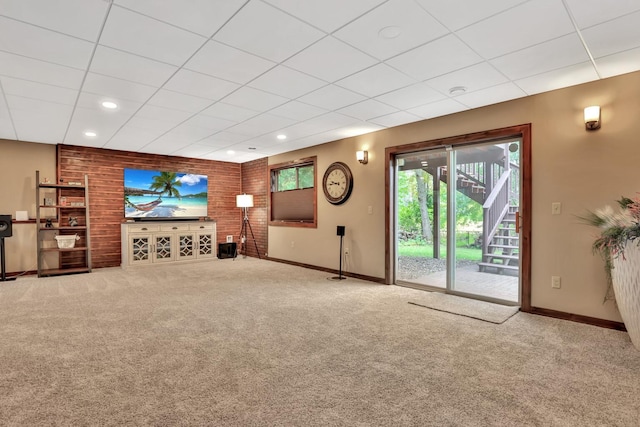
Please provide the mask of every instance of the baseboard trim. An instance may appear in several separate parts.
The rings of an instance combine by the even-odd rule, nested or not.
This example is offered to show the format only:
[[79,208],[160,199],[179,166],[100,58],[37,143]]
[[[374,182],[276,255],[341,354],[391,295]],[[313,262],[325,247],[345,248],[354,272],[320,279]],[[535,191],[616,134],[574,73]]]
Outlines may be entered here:
[[605,328],[622,331],[626,331],[624,323],[575,314],[555,310],[536,307],[532,307],[529,313],[555,318],[588,324]]
[[[267,260],[301,267],[325,272],[337,275],[339,275],[339,270],[336,270],[328,268],[311,265],[277,258],[267,257]],[[355,278],[368,281],[382,284],[386,284],[384,278],[378,278],[376,277],[347,272],[342,271],[342,276]]]

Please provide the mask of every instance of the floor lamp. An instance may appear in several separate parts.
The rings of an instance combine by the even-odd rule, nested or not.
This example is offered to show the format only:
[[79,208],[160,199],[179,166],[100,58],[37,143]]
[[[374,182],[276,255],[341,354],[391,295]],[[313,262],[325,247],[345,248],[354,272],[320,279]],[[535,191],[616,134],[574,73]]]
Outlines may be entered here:
[[253,201],[253,195],[242,194],[236,196],[236,206],[243,209],[243,221],[241,230],[240,235],[240,251],[243,255],[243,258],[246,258],[247,228],[248,229],[254,242],[255,247],[258,258],[261,258],[260,255],[256,240],[255,239],[248,216],[248,208],[254,206]]

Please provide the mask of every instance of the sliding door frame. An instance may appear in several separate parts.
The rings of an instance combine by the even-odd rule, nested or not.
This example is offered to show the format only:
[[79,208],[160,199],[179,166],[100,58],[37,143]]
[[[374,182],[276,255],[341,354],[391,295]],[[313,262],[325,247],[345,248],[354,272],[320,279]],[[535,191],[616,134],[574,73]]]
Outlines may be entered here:
[[396,257],[396,249],[395,240],[396,232],[394,199],[395,189],[395,169],[396,157],[403,154],[437,148],[453,147],[477,143],[512,139],[519,139],[521,143],[521,200],[520,213],[521,217],[520,226],[521,262],[520,278],[521,282],[521,311],[531,312],[531,215],[532,211],[531,202],[532,197],[531,156],[531,123],[515,126],[450,137],[408,144],[385,148],[385,284],[395,284],[395,273],[394,264]]

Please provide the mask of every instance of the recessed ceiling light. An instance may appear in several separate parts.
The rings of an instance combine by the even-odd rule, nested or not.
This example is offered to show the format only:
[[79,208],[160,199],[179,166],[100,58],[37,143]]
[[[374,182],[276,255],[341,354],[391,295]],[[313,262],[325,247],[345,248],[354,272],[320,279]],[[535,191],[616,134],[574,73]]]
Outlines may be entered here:
[[235,153],[235,151],[231,150],[227,150],[226,154],[227,153],[229,155],[234,155]]
[[111,109],[115,109],[119,106],[114,102],[110,101],[105,101],[101,104],[104,108]]
[[381,29],[378,34],[381,38],[388,39],[392,39],[396,38],[401,34],[401,30],[399,27],[395,26],[389,26]]
[[277,139],[282,140],[284,140],[288,137],[287,136],[283,134],[279,134],[278,136],[277,134]]
[[84,132],[84,135],[88,137],[96,137],[97,135],[97,133],[96,132],[87,130],[87,131]]
[[466,92],[467,88],[463,86],[456,86],[449,89],[449,94],[453,96],[460,95]]

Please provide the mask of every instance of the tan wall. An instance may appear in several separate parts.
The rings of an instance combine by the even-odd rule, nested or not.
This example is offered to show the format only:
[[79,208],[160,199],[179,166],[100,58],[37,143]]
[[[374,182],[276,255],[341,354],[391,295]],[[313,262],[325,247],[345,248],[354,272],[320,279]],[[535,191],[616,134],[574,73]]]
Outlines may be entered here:
[[[56,176],[56,145],[40,144],[0,139],[0,193],[0,214],[10,214],[15,221],[16,211],[28,211],[29,218],[35,218],[36,213],[35,186],[35,172],[40,169],[41,177],[47,177],[53,181]],[[7,272],[35,270],[36,266],[36,229],[35,222],[13,224],[13,236],[5,239],[6,247],[6,262]]]
[[[604,205],[611,204],[622,195],[634,196],[640,189],[640,121],[640,72],[572,87],[439,118],[419,122],[272,157],[268,163],[274,164],[314,155],[318,156],[318,180],[332,161],[343,161],[349,165],[354,175],[354,190],[351,199],[341,206],[331,206],[318,192],[318,229],[302,229],[282,227],[269,227],[269,256],[324,267],[337,269],[339,240],[335,232],[335,225],[347,225],[345,240],[351,251],[346,271],[383,278],[385,259],[385,177],[384,150],[388,147],[528,123],[532,123],[532,306],[610,320],[619,321],[620,317],[613,303],[602,303],[606,287],[602,261],[590,252],[594,231],[581,223],[575,216]],[[596,103],[602,107],[602,128],[594,132],[586,132],[582,118],[583,108]],[[363,148],[369,150],[369,163],[361,166],[355,159],[355,151]],[[550,283],[552,274],[562,276],[562,289],[552,289]],[[551,202],[562,202],[562,215],[551,216]],[[367,214],[367,206],[372,206],[373,214]]]

